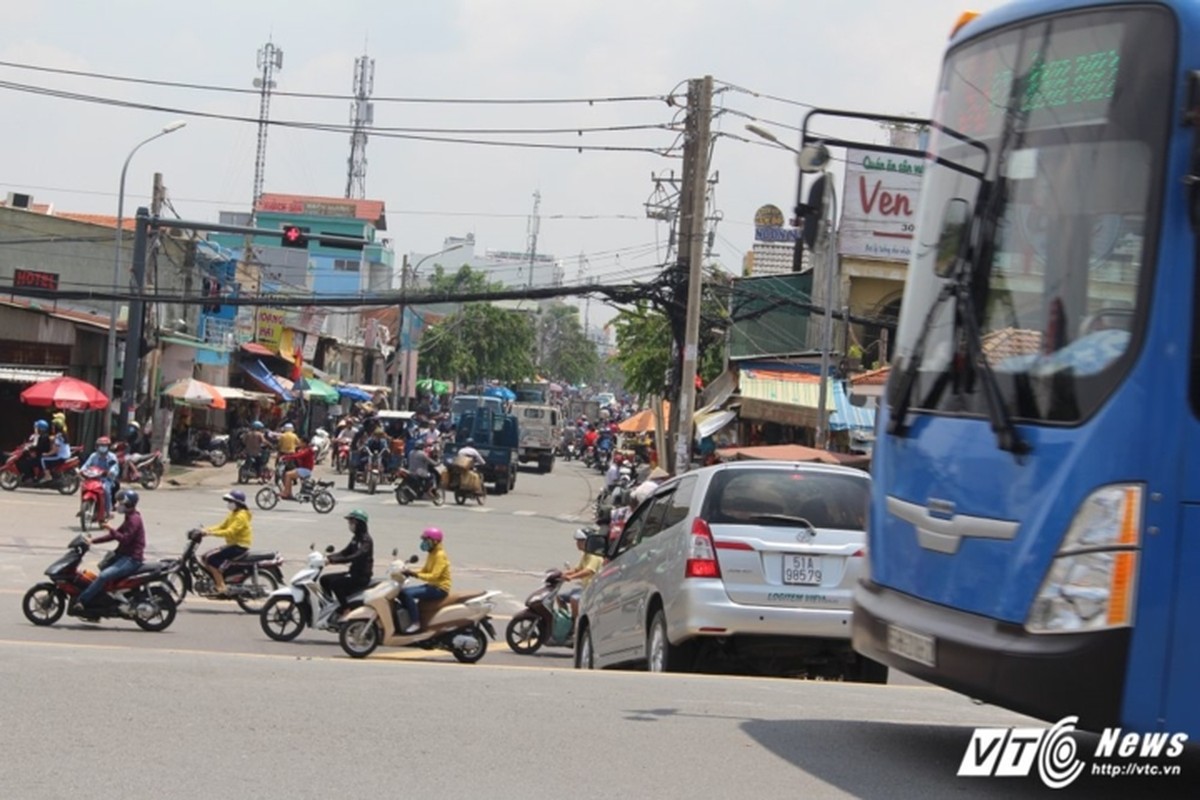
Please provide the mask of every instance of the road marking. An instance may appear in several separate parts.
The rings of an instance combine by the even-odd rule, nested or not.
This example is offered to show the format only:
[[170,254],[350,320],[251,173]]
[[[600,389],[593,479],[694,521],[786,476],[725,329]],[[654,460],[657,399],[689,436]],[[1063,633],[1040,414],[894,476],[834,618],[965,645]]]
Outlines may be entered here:
[[520,510],[512,512],[512,515],[517,516],[525,516],[530,517],[537,516],[539,512],[535,511]]

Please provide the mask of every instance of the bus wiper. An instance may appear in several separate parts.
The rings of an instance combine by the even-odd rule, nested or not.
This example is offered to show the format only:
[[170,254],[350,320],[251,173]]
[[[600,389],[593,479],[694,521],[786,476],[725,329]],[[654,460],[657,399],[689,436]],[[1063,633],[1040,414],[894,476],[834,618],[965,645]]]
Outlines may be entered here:
[[969,284],[965,284],[968,295],[961,298],[959,308],[968,357],[982,379],[982,389],[990,423],[1000,449],[1019,457],[1031,451],[1031,447],[1020,435],[1014,424],[1002,397],[996,375],[983,348],[981,334],[973,303],[969,296]]
[[924,356],[925,346],[937,312],[943,303],[957,294],[957,288],[954,283],[946,282],[931,305],[923,322],[912,352],[899,379],[896,398],[892,404],[892,414],[889,421],[888,434],[903,437],[907,433],[906,418],[917,378]]

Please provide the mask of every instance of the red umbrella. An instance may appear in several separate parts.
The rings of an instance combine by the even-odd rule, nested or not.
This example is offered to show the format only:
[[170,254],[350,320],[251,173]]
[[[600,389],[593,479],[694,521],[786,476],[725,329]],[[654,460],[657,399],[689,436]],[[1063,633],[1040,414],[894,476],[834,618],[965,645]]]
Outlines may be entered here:
[[45,407],[52,406],[59,409],[77,411],[108,408],[109,398],[97,388],[79,379],[64,376],[34,384],[21,392],[20,399],[28,405]]

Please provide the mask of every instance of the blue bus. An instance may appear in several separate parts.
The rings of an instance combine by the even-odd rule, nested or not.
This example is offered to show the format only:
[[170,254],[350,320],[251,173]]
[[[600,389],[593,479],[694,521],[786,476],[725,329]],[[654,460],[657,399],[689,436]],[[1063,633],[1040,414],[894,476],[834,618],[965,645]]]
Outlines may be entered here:
[[861,654],[930,682],[1048,721],[1077,714],[1080,728],[1200,733],[1200,3],[1025,1],[967,21],[950,38],[931,121],[921,201],[889,382],[878,420],[868,538],[869,573],[856,592],[852,642]]

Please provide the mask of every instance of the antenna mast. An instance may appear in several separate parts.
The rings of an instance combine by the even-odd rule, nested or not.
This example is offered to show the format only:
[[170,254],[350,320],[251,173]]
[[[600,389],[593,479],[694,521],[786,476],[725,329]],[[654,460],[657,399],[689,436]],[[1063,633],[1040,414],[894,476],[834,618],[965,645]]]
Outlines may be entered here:
[[375,60],[370,58],[365,54],[355,60],[353,93],[355,98],[351,106],[350,120],[353,128],[351,136],[351,152],[348,161],[348,171],[345,198],[365,199],[366,195],[365,183],[367,167],[366,151],[367,137],[366,129],[373,125],[373,103],[369,102],[374,86]]
[[258,125],[257,145],[251,217],[252,225],[262,193],[264,175],[271,91],[275,88],[274,70],[282,68],[283,52],[270,41],[257,52],[257,65],[262,74],[254,79],[253,85],[260,90],[260,107]]

